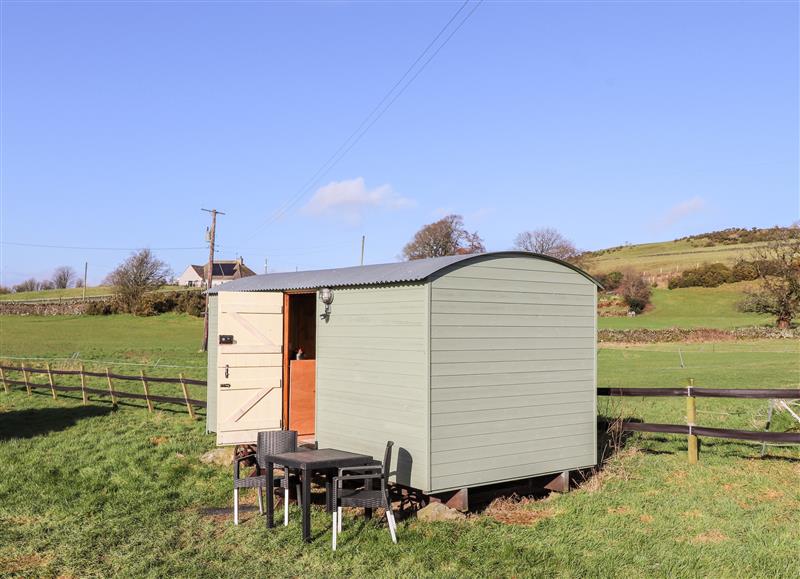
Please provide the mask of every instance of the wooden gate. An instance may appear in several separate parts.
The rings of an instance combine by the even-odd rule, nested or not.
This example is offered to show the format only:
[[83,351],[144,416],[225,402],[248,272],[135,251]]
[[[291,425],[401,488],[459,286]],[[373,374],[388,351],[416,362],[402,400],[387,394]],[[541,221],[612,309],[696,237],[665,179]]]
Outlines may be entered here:
[[255,443],[257,432],[265,430],[276,430],[281,428],[283,396],[282,392],[283,294],[279,292],[218,292],[218,336],[213,336],[218,342],[218,356],[217,379],[218,388],[217,427],[217,444]]

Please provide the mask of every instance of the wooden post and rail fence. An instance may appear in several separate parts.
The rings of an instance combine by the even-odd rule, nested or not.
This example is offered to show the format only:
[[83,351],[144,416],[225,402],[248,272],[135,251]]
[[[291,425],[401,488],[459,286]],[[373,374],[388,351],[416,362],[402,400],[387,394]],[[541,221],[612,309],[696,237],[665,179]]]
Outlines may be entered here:
[[694,380],[690,378],[688,388],[598,388],[598,396],[629,397],[686,397],[687,405],[687,424],[669,424],[622,421],[621,425],[622,431],[678,434],[687,436],[688,448],[688,460],[691,465],[697,463],[699,458],[699,437],[723,438],[773,444],[800,444],[800,432],[782,432],[752,431],[705,427],[696,425],[696,398],[717,398],[787,400],[800,399],[800,389],[761,389],[749,388],[737,389],[715,388],[699,388],[694,386]]
[[[185,378],[182,372],[178,378],[146,376],[142,369],[138,376],[115,374],[107,367],[104,372],[87,371],[81,363],[79,370],[67,370],[53,369],[48,362],[45,368],[33,368],[21,363],[19,367],[0,364],[0,380],[6,393],[10,392],[12,386],[23,386],[29,396],[35,388],[48,389],[55,400],[58,391],[71,392],[80,392],[83,405],[88,404],[90,394],[110,398],[114,406],[120,398],[144,400],[149,412],[154,412],[153,402],[185,405],[190,417],[195,419],[195,407],[206,407],[206,400],[191,399],[188,386],[193,385],[207,387],[206,381]],[[755,389],[697,388],[691,379],[687,388],[597,388],[598,396],[627,397],[685,397],[687,402],[687,424],[669,424],[621,421],[622,431],[677,434],[687,436],[689,462],[693,464],[699,460],[699,437],[723,438],[773,444],[800,444],[800,432],[784,432],[750,431],[696,426],[696,398],[717,398],[787,400],[800,399],[800,389]],[[181,386],[182,398],[150,394],[150,383],[175,384]],[[137,382],[141,383],[142,393],[115,389],[114,380]],[[53,376],[79,376],[80,386],[58,385]],[[104,379],[108,388],[102,389],[87,386],[87,377]],[[48,384],[31,382],[30,374],[47,374]],[[9,378],[8,372],[17,373],[23,380]]]
[[[53,369],[48,362],[45,368],[31,368],[22,363],[19,367],[0,364],[0,378],[5,392],[9,393],[12,386],[23,386],[29,396],[35,388],[49,389],[53,399],[57,399],[57,392],[80,392],[83,405],[88,404],[90,394],[97,396],[110,397],[112,405],[116,406],[118,399],[126,399],[144,400],[149,412],[154,412],[153,402],[185,405],[192,420],[196,417],[195,407],[206,407],[206,401],[190,398],[189,386],[193,385],[206,387],[206,381],[186,378],[182,372],[178,378],[151,376],[146,376],[143,370],[136,376],[113,373],[106,367],[104,372],[87,371],[82,363],[78,370]],[[158,383],[180,385],[183,397],[173,397],[150,394],[150,383]],[[126,391],[115,387],[114,381],[140,382],[143,393]],[[72,386],[56,383],[54,376],[79,376],[81,386]],[[105,379],[106,387],[102,389],[87,386],[88,377]],[[48,384],[30,381],[29,374],[47,374]],[[9,373],[17,373],[23,380],[9,378]]]

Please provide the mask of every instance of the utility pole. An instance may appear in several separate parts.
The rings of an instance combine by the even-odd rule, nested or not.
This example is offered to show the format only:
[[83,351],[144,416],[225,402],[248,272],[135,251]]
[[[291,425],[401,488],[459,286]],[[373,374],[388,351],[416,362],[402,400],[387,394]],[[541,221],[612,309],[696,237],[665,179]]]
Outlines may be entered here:
[[268,258],[265,258],[264,263],[264,274],[267,274],[268,272]]
[[361,246],[361,256],[360,265],[362,265],[362,267],[364,263],[365,243],[365,235],[362,235]]
[[211,226],[209,232],[209,258],[207,267],[206,278],[205,312],[204,321],[204,330],[202,348],[203,352],[207,351],[209,334],[209,314],[208,310],[209,302],[208,291],[212,288],[215,240],[216,216],[226,214],[214,209],[202,209],[203,211],[211,213],[212,217]]
[[86,261],[85,264],[83,282],[82,298],[84,302],[86,299],[86,287],[87,283],[88,265],[88,261]]

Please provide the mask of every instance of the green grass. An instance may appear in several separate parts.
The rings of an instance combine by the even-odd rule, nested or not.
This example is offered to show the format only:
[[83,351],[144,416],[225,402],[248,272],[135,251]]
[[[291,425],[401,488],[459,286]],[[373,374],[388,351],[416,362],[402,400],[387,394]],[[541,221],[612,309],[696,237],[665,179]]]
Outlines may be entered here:
[[704,247],[702,243],[690,240],[679,240],[626,246],[615,250],[610,250],[589,259],[586,265],[587,269],[594,273],[604,273],[612,271],[622,271],[631,268],[638,272],[645,272],[649,275],[667,274],[676,270],[681,271],[703,263],[720,262],[731,265],[741,258],[747,259],[754,248],[763,244],[753,243]]
[[181,314],[165,314],[151,317],[138,317],[127,315],[97,316],[0,316],[0,358],[24,356],[58,358],[70,358],[77,352],[80,359],[120,362],[120,365],[108,364],[114,369],[121,369],[125,363],[154,363],[159,360],[159,365],[173,365],[196,366],[202,375],[197,377],[205,377],[205,354],[200,351],[203,319]]
[[[56,300],[62,298],[79,298],[83,296],[83,288],[68,288],[64,289],[55,289],[13,293],[4,294],[0,294],[0,301],[50,300]],[[113,294],[113,288],[108,286],[95,286],[86,288],[86,296],[109,296]],[[160,292],[177,291],[199,291],[201,288],[188,288],[183,286],[171,285],[161,287],[156,291]]]
[[[0,301],[12,301],[35,300],[47,299],[70,298],[78,298],[83,296],[83,288],[68,288],[64,289],[41,290],[4,294],[0,294]],[[111,288],[104,286],[86,287],[86,296],[112,295]]]
[[[795,448],[772,449],[772,459],[760,459],[758,446],[723,440],[703,440],[700,465],[688,466],[682,437],[647,435],[633,437],[602,473],[568,495],[504,507],[532,524],[511,526],[479,512],[464,522],[425,524],[412,519],[399,523],[399,546],[392,545],[380,519],[366,524],[349,513],[337,553],[330,552],[330,518],[318,507],[312,517],[314,543],[302,545],[297,510],[293,506],[291,525],[268,531],[252,510],[245,514],[240,528],[231,526],[230,468],[203,465],[197,457],[214,445],[214,437],[205,434],[203,420],[192,422],[181,408],[163,404],[152,416],[141,406],[124,406],[115,412],[102,400],[83,408],[78,398],[61,395],[54,402],[46,391],[29,397],[16,389],[0,400],[0,576],[232,577],[255,573],[271,576],[462,576],[782,577],[796,574],[800,504],[800,452]],[[676,344],[603,348],[599,353],[599,383],[605,386],[677,386],[693,376],[698,386],[775,387],[800,385],[800,343],[796,340],[680,345],[687,368],[680,368]],[[154,318],[2,318],[3,352],[62,354],[77,350],[99,356],[127,356],[138,361],[152,361],[167,354],[170,360],[196,363],[203,357],[195,352],[201,326],[198,320],[177,315]],[[698,420],[705,425],[744,428],[763,428],[765,401],[698,400]],[[638,417],[648,421],[681,423],[686,403],[678,399],[600,399],[602,415]]]
[[725,284],[716,288],[684,288],[669,290],[655,287],[652,296],[652,309],[634,318],[622,317],[598,317],[598,328],[605,329],[648,328],[653,329],[674,327],[687,328],[718,328],[718,329],[771,324],[774,320],[769,316],[739,312],[736,305],[744,298],[743,292],[746,283]]

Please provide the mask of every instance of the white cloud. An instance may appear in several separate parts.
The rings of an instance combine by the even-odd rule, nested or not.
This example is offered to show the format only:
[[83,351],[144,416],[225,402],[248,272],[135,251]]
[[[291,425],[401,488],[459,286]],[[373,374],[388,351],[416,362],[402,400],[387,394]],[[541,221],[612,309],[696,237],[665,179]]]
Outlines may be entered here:
[[396,210],[415,205],[414,200],[397,194],[388,183],[372,189],[367,189],[363,176],[349,180],[332,182],[318,189],[307,204],[302,209],[303,213],[311,215],[335,215],[342,216],[351,221],[356,222],[360,219],[365,211],[372,208],[378,208],[388,210]]
[[707,205],[706,200],[696,195],[695,197],[679,203],[670,208],[664,216],[656,222],[656,226],[660,228],[667,228],[684,219],[694,214],[701,212],[706,209]]

